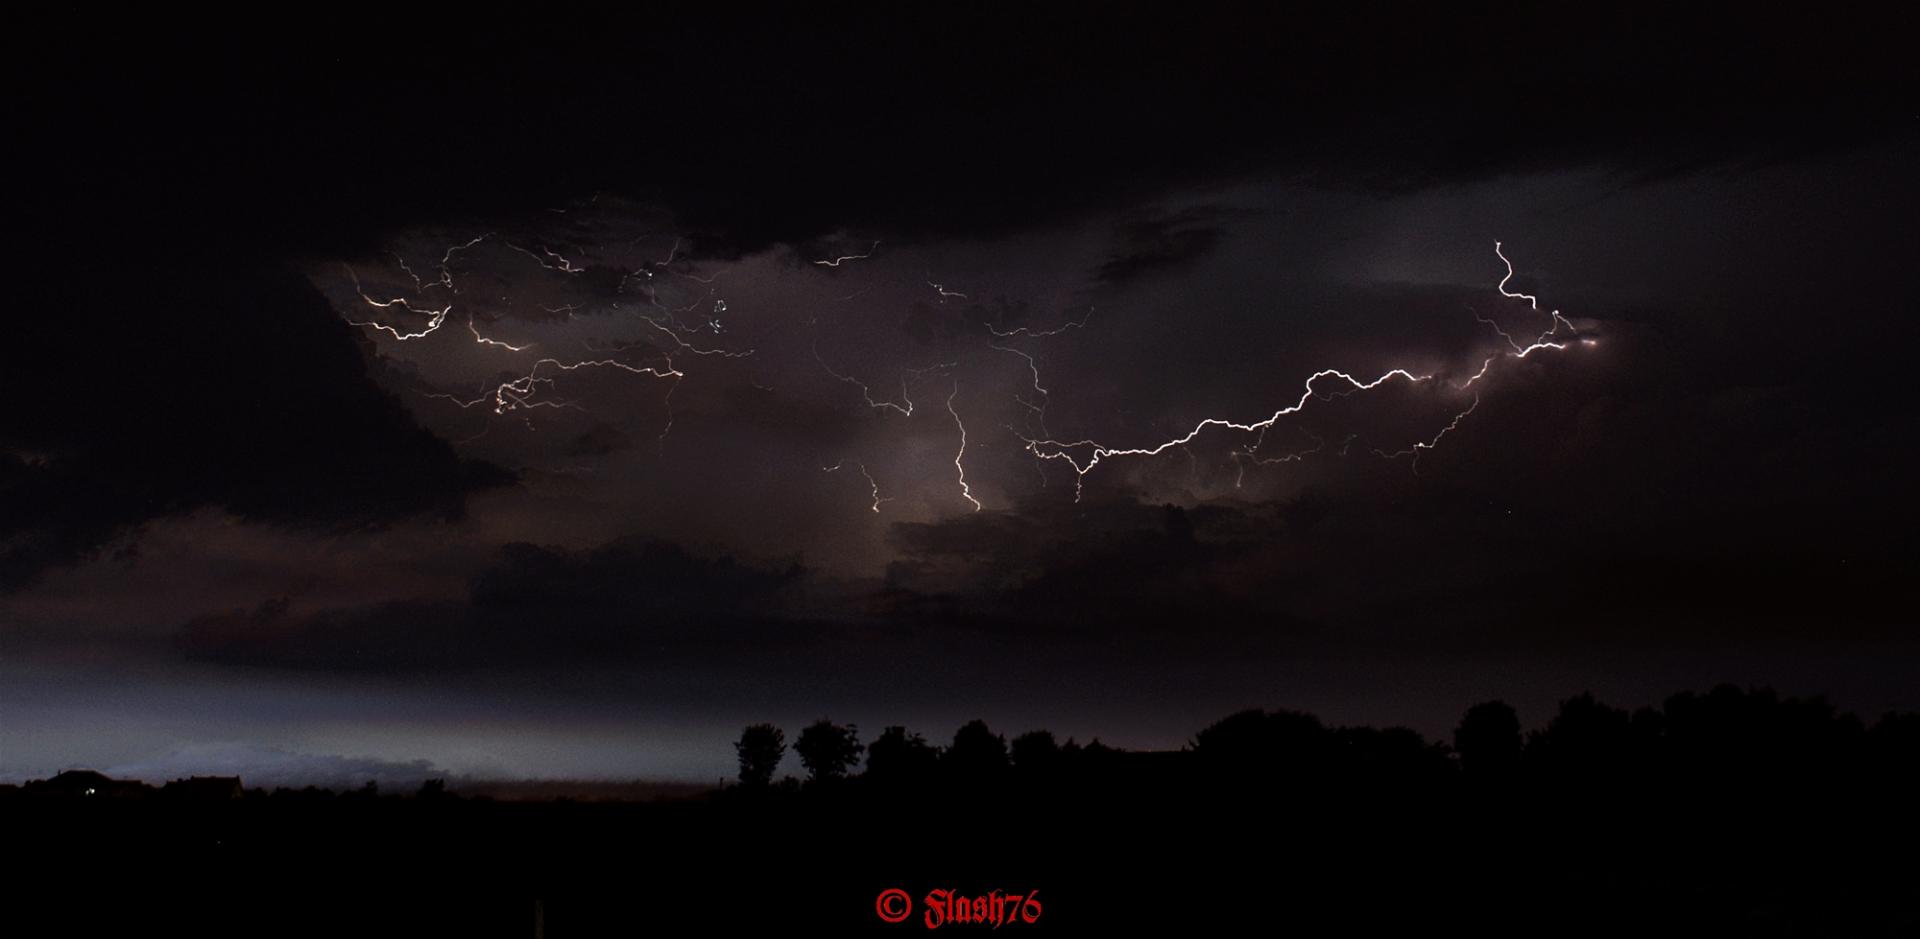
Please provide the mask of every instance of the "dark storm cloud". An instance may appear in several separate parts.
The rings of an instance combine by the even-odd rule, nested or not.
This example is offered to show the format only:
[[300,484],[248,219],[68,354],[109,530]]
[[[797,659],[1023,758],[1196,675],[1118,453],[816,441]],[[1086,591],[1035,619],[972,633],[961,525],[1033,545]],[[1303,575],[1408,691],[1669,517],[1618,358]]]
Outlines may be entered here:
[[[888,613],[909,619],[1039,636],[1071,637],[1106,642],[1160,629],[1174,629],[1200,642],[1244,634],[1253,608],[1243,579],[1238,587],[1212,581],[1248,551],[1250,533],[1274,527],[1232,507],[1207,506],[1193,509],[1117,500],[1097,505],[1033,507],[1021,512],[978,514],[935,523],[898,523],[891,534],[903,557],[889,565],[882,595]],[[1284,631],[1279,623],[1262,622],[1262,629],[1276,634]],[[1194,612],[1204,609],[1206,622],[1195,621]],[[1266,594],[1268,608],[1278,594]]]
[[1225,232],[1222,222],[1238,213],[1228,207],[1200,206],[1174,211],[1158,209],[1141,213],[1115,225],[1113,251],[1096,272],[1096,279],[1107,284],[1118,284],[1146,274],[1178,267],[1199,258],[1217,246]]
[[[1450,472],[1438,478],[1310,488],[1290,500],[1263,505],[1203,505],[1191,508],[1117,501],[1052,512],[996,513],[894,527],[901,558],[889,566],[879,608],[912,621],[1040,638],[1074,639],[1113,649],[1138,640],[1176,641],[1184,653],[1208,657],[1232,647],[1486,651],[1548,648],[1570,643],[1678,645],[1737,636],[1832,640],[1903,635],[1897,585],[1909,561],[1872,550],[1844,562],[1794,546],[1762,542],[1782,524],[1669,505],[1671,521],[1623,533],[1608,529],[1605,509],[1571,496],[1558,504]],[[1618,492],[1596,497],[1617,507]]]
[[[1906,404],[1903,334],[1869,311],[1811,342],[1790,343],[1827,292],[1821,282],[1786,273],[1779,282],[1749,279],[1745,262],[1698,292],[1680,289],[1656,303],[1581,303],[1568,309],[1608,309],[1584,355],[1499,362],[1473,413],[1413,467],[1373,453],[1400,446],[1368,423],[1351,448],[1329,447],[1279,467],[1246,466],[1244,490],[1224,454],[1247,438],[1215,428],[1192,442],[1201,459],[1109,460],[1087,476],[1083,504],[1052,501],[892,529],[889,605],[900,612],[1019,631],[1068,632],[1088,637],[1187,636],[1196,644],[1234,637],[1410,649],[1536,648],[1581,640],[1625,647],[1764,636],[1814,640],[1902,635],[1908,591],[1897,586],[1913,569],[1911,488],[1889,484]],[[1472,295],[1453,288],[1384,284],[1325,298],[1304,293],[1308,306],[1374,325],[1367,336],[1411,333],[1413,349],[1465,351],[1456,313]],[[1890,302],[1905,289],[1887,275],[1897,241],[1781,242],[1762,233],[1753,240],[1781,253],[1780,272],[1848,269],[1854,296]],[[1268,456],[1314,442],[1288,435],[1298,426],[1338,443],[1341,427],[1316,423],[1362,401],[1319,400],[1266,438]],[[1156,345],[1151,360],[1205,388],[1207,356]],[[1370,401],[1396,411],[1425,403],[1462,406],[1464,399],[1436,387]],[[1219,395],[1229,401],[1273,399],[1272,389]],[[1499,311],[1482,303],[1481,312],[1527,318],[1527,307]],[[1168,497],[1188,506],[1180,516],[1156,503]],[[1214,335],[1215,360],[1232,347]],[[1685,267],[1670,275],[1689,287]]]
[[609,544],[584,553],[517,543],[503,547],[496,562],[475,577],[464,601],[399,601],[365,607],[291,613],[285,600],[270,601],[255,609],[200,616],[180,629],[176,644],[190,658],[223,664],[308,670],[393,673],[552,665],[600,665],[624,660],[682,658],[706,645],[723,658],[740,642],[755,640],[778,644],[800,637],[802,625],[782,615],[781,595],[805,576],[799,565],[765,569],[724,557],[708,559],[659,541]]
[[[56,766],[83,742],[123,763],[161,739],[218,740],[326,723],[355,735],[434,712],[403,744],[314,743],[321,753],[462,751],[485,720],[543,698],[561,726],[635,720],[639,699],[706,720],[723,771],[730,723],[781,703],[810,717],[829,703],[893,721],[915,700],[1039,723],[1051,708],[1078,708],[1086,729],[1166,746],[1227,709],[1321,690],[1402,722],[1523,679],[1540,699],[1575,690],[1554,675],[1642,676],[1648,649],[1693,643],[1707,681],[1728,680],[1728,643],[1777,637],[1821,650],[1843,637],[1911,636],[1916,506],[1910,475],[1913,60],[1890,14],[1745,8],[914,6],[515,20],[338,18],[274,35],[239,35],[236,24],[15,25],[34,52],[7,59],[11,153],[6,407],[0,407],[0,591],[105,549],[168,555],[121,579],[119,565],[95,564],[6,608],[6,761]],[[1215,415],[1254,421],[1295,400],[1314,370],[1407,367],[1458,381],[1495,340],[1474,311],[1518,332],[1536,312],[1492,292],[1504,237],[1523,289],[1578,319],[1597,347],[1498,363],[1472,415],[1418,463],[1373,456],[1426,439],[1472,396],[1434,385],[1319,400],[1262,442],[1269,457],[1326,443],[1303,461],[1259,467],[1232,458],[1248,436],[1210,432],[1161,458],[1107,461],[1083,481],[1022,449],[1022,433],[1150,446]],[[541,391],[554,408],[501,415],[420,395],[479,396],[538,356],[658,357],[641,269],[701,347],[758,350],[751,358],[683,357],[685,381],[582,370]],[[378,295],[423,297],[444,250],[495,233],[453,262],[460,308],[433,341],[400,343],[340,321],[368,315],[339,260]],[[1415,706],[1396,683],[1338,668],[1347,654],[1403,658],[1449,690]],[[718,555],[804,549],[851,581]],[[965,469],[986,509],[974,515],[955,487],[960,416],[971,431]],[[595,757],[610,772],[652,772],[652,743]],[[907,399],[903,370],[963,364],[913,381],[911,417],[862,398]],[[1614,655],[1580,673],[1508,663],[1589,660],[1588,648]],[[205,732],[219,699],[255,727]],[[549,740],[527,733],[528,771],[548,772]],[[527,355],[469,343],[466,318]],[[185,621],[160,668],[151,636]],[[554,271],[541,248],[570,256],[585,272]],[[321,686],[356,708],[311,708]],[[218,698],[222,683],[257,684],[257,695]],[[1806,690],[1842,690],[1838,665]]]
[[1736,519],[1675,497],[1651,507],[1671,520],[1622,532],[1607,523],[1632,496],[1619,491],[1559,492],[1539,475],[1484,477],[1436,462],[1422,477],[1385,463],[1377,475],[1348,470],[1282,501],[1178,506],[1122,497],[1077,504],[1050,502],[891,527],[897,558],[880,581],[823,591],[803,569],[708,558],[665,543],[626,541],[582,552],[513,544],[475,578],[463,601],[416,600],[294,613],[285,600],[193,619],[176,635],[176,647],[190,659],[220,665],[330,673],[439,674],[668,666],[792,680],[797,661],[815,662],[825,649],[850,683],[878,680],[896,651],[989,635],[1121,654],[1141,642],[1205,661],[1228,650],[1349,649],[1521,650],[1584,642],[1686,643],[1722,636],[1815,638],[1897,636],[1898,560],[1863,552],[1846,564],[1756,539],[1783,522]]
[[620,428],[605,421],[597,421],[576,436],[565,448],[563,452],[570,456],[593,457],[603,457],[631,446],[634,441],[633,436]]
[[[1801,153],[1907,131],[1910,82],[1895,29],[1860,18],[1670,5],[1590,11],[1553,8],[1207,9],[1075,5],[760,11],[748,16],[674,9],[625,19],[542,17],[506,31],[470,22],[328,26],[264,43],[211,28],[183,36],[131,28],[83,48],[43,43],[63,82],[25,104],[41,145],[61,148],[60,180],[93,180],[132,204],[170,208],[229,227],[211,236],[346,255],[393,228],[555,208],[599,190],[667,202],[712,250],[799,241],[850,225],[916,233],[1005,231],[1207,177],[1294,168],[1334,182],[1396,188],[1604,160],[1647,171]],[[23,73],[53,63],[21,60]]]
[[[368,256],[405,225],[465,225],[567,207],[591,192],[624,194],[666,205],[711,256],[854,229],[890,236],[992,235],[1153,197],[1179,185],[1258,173],[1303,175],[1327,185],[1396,191],[1545,167],[1601,164],[1640,174],[1769,160],[1911,133],[1911,77],[1895,31],[1852,15],[1806,20],[1793,11],[1511,9],[1470,18],[1455,10],[1183,10],[1095,7],[771,11],[740,18],[655,10],[633,23],[543,18],[498,33],[457,22],[314,28],[264,42],[217,25],[76,32],[56,21],[20,24],[40,52],[8,60],[19,148],[6,253],[25,270],[14,282],[11,382],[31,397],[0,419],[0,583],[17,585],[48,565],[74,561],[147,518],[209,504],[264,522],[340,524],[461,511],[467,491],[500,477],[461,463],[370,384],[347,328],[281,270],[290,258]],[[1217,241],[1208,226],[1156,220],[1129,234],[1102,274],[1114,281],[1197,258]],[[605,298],[623,272],[592,266],[567,289]],[[923,309],[910,322],[930,336],[966,326]]]
[[0,413],[0,446],[10,451],[0,463],[0,588],[21,586],[50,565],[71,563],[149,519],[214,505],[246,520],[335,531],[419,515],[458,516],[469,491],[507,481],[501,470],[460,459],[446,443],[416,426],[397,400],[372,383],[360,341],[320,296],[296,274],[249,268],[180,270],[155,249],[140,264],[27,285],[21,302],[32,314],[21,318],[9,340],[22,350],[9,367],[9,379],[34,394],[34,403]]

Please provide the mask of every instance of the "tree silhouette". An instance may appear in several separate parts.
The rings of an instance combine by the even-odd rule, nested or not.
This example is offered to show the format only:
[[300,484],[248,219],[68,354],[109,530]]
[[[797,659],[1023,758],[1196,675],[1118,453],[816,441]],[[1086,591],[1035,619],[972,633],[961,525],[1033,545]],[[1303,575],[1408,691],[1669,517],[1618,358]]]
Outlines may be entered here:
[[1004,738],[992,732],[983,720],[976,719],[961,727],[956,733],[952,744],[942,758],[956,772],[964,776],[978,776],[989,775],[1008,768],[1008,749]]
[[940,752],[917,733],[909,733],[904,726],[891,726],[884,729],[867,749],[866,776],[876,782],[889,783],[922,780],[931,775],[937,765]]
[[1193,746],[1196,751],[1209,756],[1238,757],[1253,755],[1265,749],[1267,733],[1267,713],[1259,709],[1247,709],[1232,714],[1215,722],[1197,733]]
[[1298,785],[1325,774],[1331,768],[1336,754],[1335,736],[1312,714],[1283,710],[1271,712],[1255,709],[1235,713],[1199,731],[1192,747],[1204,766],[1229,785],[1242,788],[1256,788],[1274,785]]
[[739,779],[744,786],[765,787],[771,780],[786,750],[784,731],[771,724],[763,723],[748,726],[735,744],[739,762]]
[[1462,770],[1470,776],[1484,779],[1503,778],[1512,774],[1519,766],[1523,749],[1520,720],[1514,708],[1502,701],[1494,700],[1474,705],[1466,712],[1453,735],[1454,746],[1459,755]]
[[1920,714],[1890,712],[1883,715],[1865,735],[1868,777],[1890,791],[1908,791],[1920,785]]
[[1045,730],[1034,730],[1020,735],[1011,742],[1010,751],[1013,767],[1024,773],[1046,773],[1059,762],[1060,748],[1053,734]]
[[1332,732],[1337,745],[1338,763],[1335,769],[1351,782],[1396,782],[1402,785],[1420,785],[1452,771],[1445,745],[1428,743],[1418,732],[1406,727],[1344,727]]
[[1623,771],[1632,752],[1633,720],[1630,712],[1601,703],[1590,692],[1562,701],[1556,714],[1546,727],[1529,735],[1525,753],[1527,760],[1564,779],[1591,782],[1615,776]]
[[858,742],[856,725],[838,726],[824,717],[803,730],[794,748],[813,781],[824,782],[842,778],[852,766],[858,762],[865,747]]

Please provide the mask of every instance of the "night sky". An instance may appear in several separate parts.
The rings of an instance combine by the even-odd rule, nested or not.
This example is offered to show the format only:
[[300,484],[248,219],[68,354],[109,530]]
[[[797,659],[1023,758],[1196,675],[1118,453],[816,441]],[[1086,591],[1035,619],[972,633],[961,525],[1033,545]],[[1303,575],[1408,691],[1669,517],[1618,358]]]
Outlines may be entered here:
[[1920,119],[1908,29],[1830,10],[1327,7],[1199,12],[1184,6],[909,5],[721,16],[666,9],[595,18],[403,20],[353,16],[272,28],[228,21],[22,22],[7,60],[9,294],[0,436],[0,779],[34,778],[76,765],[150,779],[226,771],[260,784],[464,777],[717,779],[733,772],[732,739],[747,722],[905,724],[940,740],[968,719],[1141,748],[1178,747],[1209,721],[1245,706],[1305,708],[1337,723],[1404,724],[1442,738],[1471,702],[1504,697],[1533,725],[1581,690],[1625,706],[1724,681],[1827,695],[1849,710],[1920,709],[1912,404]]

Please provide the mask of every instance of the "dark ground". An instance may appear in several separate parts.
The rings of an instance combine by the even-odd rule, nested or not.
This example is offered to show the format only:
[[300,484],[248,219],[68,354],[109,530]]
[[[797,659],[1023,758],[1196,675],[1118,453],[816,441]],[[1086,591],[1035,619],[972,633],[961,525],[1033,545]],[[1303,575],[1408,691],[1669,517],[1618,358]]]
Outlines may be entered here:
[[[1113,756],[1121,770],[1037,780],[1018,775],[881,789],[857,778],[826,789],[727,790],[707,799],[638,804],[257,795],[220,804],[8,800],[11,920],[37,924],[14,935],[616,936],[653,934],[922,933],[928,891],[1038,893],[1038,920],[1000,928],[1046,934],[1196,934],[1237,927],[1294,935],[1387,935],[1439,929],[1466,935],[1912,936],[1920,926],[1914,895],[1920,816],[1903,773],[1586,773],[1475,780],[1459,773],[1326,774],[1283,765],[1214,764],[1163,754]],[[887,888],[903,888],[915,903],[905,923],[881,923],[875,900]],[[941,931],[991,931],[988,925],[946,923]]]

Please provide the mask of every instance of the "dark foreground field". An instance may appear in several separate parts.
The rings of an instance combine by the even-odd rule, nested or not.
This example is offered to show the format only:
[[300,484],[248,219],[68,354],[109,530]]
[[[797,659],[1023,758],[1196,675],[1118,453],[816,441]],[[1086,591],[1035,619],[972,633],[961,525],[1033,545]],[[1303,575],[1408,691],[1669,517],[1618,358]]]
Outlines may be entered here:
[[[928,892],[1035,894],[1032,923],[1011,915],[1003,926],[947,920],[934,933],[1208,934],[1235,924],[1283,935],[1393,935],[1440,930],[1463,935],[1920,935],[1920,817],[1910,790],[1885,777],[1782,775],[1774,778],[1636,777],[1478,782],[1460,777],[1275,776],[1273,766],[1200,771],[1175,758],[1093,779],[942,781],[885,790],[856,779],[809,790],[728,790],[707,799],[643,804],[506,802],[455,798],[255,797],[217,803],[10,800],[0,807],[7,835],[8,935],[636,936],[662,934],[925,934]],[[896,887],[913,903],[902,923],[883,923],[875,901]]]

